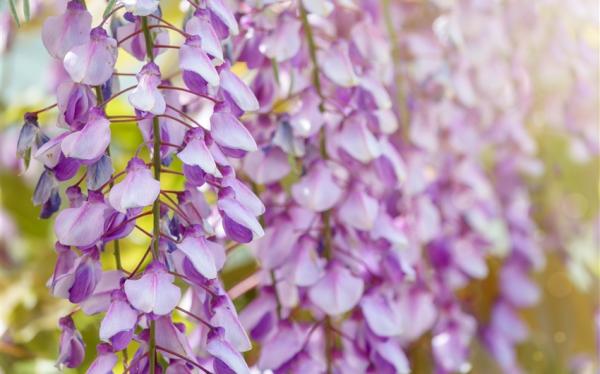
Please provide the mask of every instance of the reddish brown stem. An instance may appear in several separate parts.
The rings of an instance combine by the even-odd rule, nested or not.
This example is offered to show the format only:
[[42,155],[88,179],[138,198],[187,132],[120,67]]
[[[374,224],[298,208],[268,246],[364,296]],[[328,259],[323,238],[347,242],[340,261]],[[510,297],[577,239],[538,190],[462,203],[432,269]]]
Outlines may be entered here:
[[[150,29],[160,28],[169,29],[177,32],[183,36],[186,37],[190,36],[189,35],[183,31],[173,26],[165,25],[152,25],[147,27]],[[122,39],[117,41],[117,46],[119,46],[126,41],[134,37],[143,33],[144,33],[144,29],[140,29],[127,36]]]
[[128,277],[128,279],[132,278],[139,270],[141,266],[151,251],[151,246],[149,246],[143,256],[134,269],[130,274]]
[[136,228],[142,232],[147,236],[150,238],[153,238],[153,235],[138,225],[135,225],[135,229]]
[[197,320],[202,323],[206,326],[212,329],[215,327],[211,325],[211,324],[200,317],[178,306],[176,306],[175,309]]
[[181,124],[190,129],[194,128],[194,127],[177,118],[170,115],[164,114],[156,116],[170,119],[175,121]]
[[220,103],[220,101],[210,96],[194,92],[185,88],[173,86],[169,86],[162,85],[158,86],[159,89],[168,90],[175,90],[188,93],[189,94],[197,96],[211,101],[215,103]]
[[184,275],[180,274],[176,272],[169,271],[168,273],[175,276],[185,280],[189,283],[192,284],[196,285],[202,288],[213,297],[217,297],[218,295],[212,290],[206,286],[195,282],[188,277]]
[[184,112],[174,107],[169,104],[166,104],[167,108],[168,108],[174,111],[183,117],[189,120],[194,123],[197,127],[202,127],[201,125],[190,116],[188,115]]
[[211,374],[211,372],[193,360],[182,355],[165,348],[158,345],[156,345],[156,349],[160,350],[166,353],[170,354],[179,358],[189,363],[198,368],[205,373],[210,374]]
[[176,171],[168,169],[162,168],[161,167],[161,172],[162,172],[170,174],[179,175],[183,176],[184,174],[181,172]]
[[54,108],[55,106],[56,108],[58,104],[56,103],[38,110],[33,112],[30,112],[30,114],[36,115],[43,112],[47,111]]
[[100,106],[102,107],[104,106],[117,97],[137,87],[138,86],[130,86],[114,94],[109,98],[104,101]]
[[175,45],[171,45],[155,44],[154,46],[155,48],[172,49],[179,49],[180,47]]

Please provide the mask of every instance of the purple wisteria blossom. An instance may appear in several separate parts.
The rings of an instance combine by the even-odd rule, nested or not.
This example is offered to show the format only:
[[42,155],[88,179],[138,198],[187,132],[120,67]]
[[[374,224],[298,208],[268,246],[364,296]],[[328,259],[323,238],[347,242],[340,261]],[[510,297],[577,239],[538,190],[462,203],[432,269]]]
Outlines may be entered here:
[[[56,104],[27,115],[15,148],[27,167],[32,158],[44,166],[32,199],[42,218],[54,217],[56,264],[47,285],[53,296],[70,300],[75,308],[60,320],[59,367],[79,367],[85,360],[86,347],[73,314],[99,315],[97,353],[86,372],[100,374],[122,369],[131,373],[367,373],[408,373],[415,368],[410,355],[415,346],[427,347],[434,373],[469,372],[473,342],[478,339],[506,373],[522,373],[514,347],[527,339],[529,329],[518,311],[536,304],[543,294],[530,273],[543,269],[545,258],[533,210],[533,197],[527,182],[545,172],[537,157],[536,141],[525,125],[534,117],[565,125],[574,157],[581,161],[598,154],[598,139],[582,125],[593,111],[575,98],[597,99],[592,82],[590,50],[561,34],[556,45],[545,45],[534,35],[521,37],[530,20],[542,23],[534,5],[513,1],[487,3],[475,0],[418,2],[305,0],[267,1],[189,0],[176,4],[177,21],[166,21],[160,0],[123,0],[109,3],[104,16],[92,15],[82,0],[70,0],[61,14],[45,19],[41,39],[58,70],[54,83]],[[570,95],[541,104],[534,101],[536,85],[565,63],[556,53],[582,54],[581,66],[570,66]],[[240,248],[250,249],[253,274],[226,289],[221,276],[230,254]],[[116,126],[130,126],[141,133],[142,144],[136,144],[124,170],[116,170],[112,158],[122,157]],[[133,230],[145,238],[146,249],[133,269],[122,266],[121,255]],[[488,312],[467,295],[478,281],[493,279]],[[545,73],[537,70],[530,49],[551,55]],[[124,51],[137,63],[138,71],[122,71],[117,61]],[[39,123],[38,114],[57,109],[54,129]],[[177,189],[166,188],[165,174],[178,179]],[[116,267],[102,260],[107,252],[114,255]]]

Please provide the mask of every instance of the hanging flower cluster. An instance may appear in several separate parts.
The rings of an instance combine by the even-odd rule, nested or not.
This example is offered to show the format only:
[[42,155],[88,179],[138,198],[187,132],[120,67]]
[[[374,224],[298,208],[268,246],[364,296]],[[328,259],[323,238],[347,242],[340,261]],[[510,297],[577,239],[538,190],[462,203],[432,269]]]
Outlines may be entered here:
[[[505,372],[520,373],[514,349],[529,333],[517,310],[537,303],[541,293],[529,274],[543,267],[545,259],[532,211],[532,200],[526,179],[538,177],[544,169],[536,157],[536,142],[525,125],[541,113],[567,128],[574,154],[584,161],[598,154],[597,138],[578,122],[590,118],[595,110],[573,99],[581,93],[592,103],[598,92],[588,86],[589,50],[567,38],[560,43],[582,63],[573,69],[572,96],[560,98],[562,104],[534,102],[545,75],[537,71],[538,59],[550,54],[557,70],[565,69],[552,46],[545,45],[537,35],[521,38],[526,20],[538,20],[536,6],[516,1],[485,3],[476,0],[416,2],[317,0],[227,2],[223,0],[186,1],[182,28],[163,19],[158,0],[122,0],[108,10],[96,28],[82,0],[70,0],[63,14],[46,19],[41,39],[61,69],[56,85],[57,130],[51,138],[38,125],[38,114],[53,107],[26,114],[16,151],[28,163],[32,157],[45,165],[33,197],[43,219],[55,215],[57,264],[48,285],[52,293],[78,306],[73,313],[102,314],[97,355],[87,373],[110,373],[121,356],[128,373],[250,372],[242,353],[260,346],[255,368],[280,373],[408,373],[414,366],[406,352],[423,342],[430,347],[436,373],[469,372],[472,340],[480,339]],[[247,243],[258,264],[258,271],[228,294],[218,276],[230,250]],[[144,142],[122,171],[114,171],[110,151],[112,127],[137,123]],[[84,360],[85,344],[71,315],[62,317],[59,365],[76,368]],[[132,272],[122,268],[120,241],[135,229],[149,236],[148,250]],[[164,76],[159,56],[171,48],[177,51],[177,74]],[[118,54],[127,53],[144,65],[136,72],[116,72]],[[107,105],[118,97],[126,97],[132,112],[107,116]],[[176,174],[184,180],[184,190],[165,190],[161,185],[161,174]],[[256,294],[238,315],[231,299],[252,288]],[[108,268],[99,258],[105,251],[113,251],[117,268]],[[489,296],[476,290],[484,278],[495,281]],[[147,215],[154,219],[151,233],[136,222]],[[136,77],[137,85],[120,88],[126,77]],[[131,345],[138,349],[132,358],[126,354]],[[175,322],[174,317],[188,319],[186,325]],[[540,21],[539,31],[553,27]],[[493,308],[482,311],[483,300]]]
[[409,248],[409,225],[431,223],[426,211],[414,222],[409,222],[403,204],[418,204],[431,211],[431,201],[421,197],[404,201],[402,191],[406,178],[406,168],[394,136],[399,126],[387,88],[393,81],[393,63],[378,6],[336,5],[332,2],[299,1],[292,4],[275,4],[262,8],[250,8],[241,15],[240,22],[247,27],[245,36],[240,36],[239,59],[257,72],[252,87],[261,105],[260,113],[250,127],[261,149],[245,157],[242,170],[255,184],[263,186],[261,197],[267,207],[265,236],[252,244],[261,267],[261,294],[240,314],[243,324],[262,347],[258,369],[280,372],[409,372],[409,365],[400,342],[416,338],[432,325],[435,315],[431,295],[418,275],[416,259]]
[[[92,28],[92,16],[81,1],[71,0],[63,14],[48,18],[44,23],[42,35],[44,44],[51,56],[61,62],[66,74],[56,89],[59,134],[49,139],[37,123],[38,112],[28,113],[18,143],[18,153],[26,159],[33,157],[46,167],[35,189],[34,204],[42,206],[41,217],[46,218],[57,212],[54,228],[58,261],[48,285],[53,295],[67,299],[88,315],[104,313],[99,332],[98,354],[87,373],[108,373],[116,365],[118,352],[123,351],[124,366],[132,373],[160,372],[166,362],[170,372],[249,372],[241,353],[251,348],[250,341],[240,323],[232,302],[218,278],[226,258],[225,244],[246,243],[264,234],[257,218],[266,210],[253,191],[236,177],[231,161],[257,149],[254,139],[238,118],[244,113],[259,110],[259,105],[253,93],[240,78],[231,72],[230,58],[223,51],[223,42],[239,33],[238,25],[230,9],[220,0],[212,0],[194,9],[182,30],[162,19],[158,1],[125,1],[110,11],[98,26]],[[125,170],[114,172],[110,154],[111,126],[126,122],[138,124],[151,158],[145,161],[138,153],[131,158]],[[85,344],[71,316],[60,319],[61,337],[58,365],[72,368],[82,364]],[[119,241],[137,228],[149,236],[148,250],[135,270],[129,272],[121,267]],[[179,63],[185,87],[178,87],[162,74],[156,57],[169,48],[179,48]],[[145,64],[136,74],[115,72],[117,56],[125,51]],[[106,115],[106,106],[119,95],[126,95],[134,114]],[[163,173],[181,174],[185,180],[184,191],[169,191],[162,189],[160,180]],[[99,259],[102,252],[114,250],[117,269],[104,268]],[[119,76],[136,75],[137,85],[119,90]],[[137,225],[137,219],[149,215],[153,217],[153,229],[150,233]],[[175,312],[194,322],[192,332],[172,319]],[[183,37],[181,45],[169,45],[169,29]],[[131,343],[139,346],[133,358],[128,358],[125,350]],[[199,111],[210,112],[206,124],[194,119]],[[61,187],[66,184],[67,207],[61,209]],[[176,157],[183,163],[183,170],[168,169]],[[188,310],[179,306],[184,293],[190,301]],[[152,259],[146,267],[141,266],[149,255]],[[112,22],[110,30],[105,26],[109,16]],[[214,196],[215,203],[208,203],[207,196]]]

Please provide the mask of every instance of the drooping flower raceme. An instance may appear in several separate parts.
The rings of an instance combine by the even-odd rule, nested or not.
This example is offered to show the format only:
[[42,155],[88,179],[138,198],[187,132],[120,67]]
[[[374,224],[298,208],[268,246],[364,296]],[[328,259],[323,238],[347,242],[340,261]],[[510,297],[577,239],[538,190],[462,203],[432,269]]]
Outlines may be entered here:
[[[225,245],[232,241],[248,242],[264,234],[258,218],[265,208],[249,187],[237,178],[232,160],[256,149],[255,141],[238,117],[246,112],[258,110],[257,99],[243,81],[230,71],[233,61],[223,53],[223,43],[238,32],[237,22],[229,8],[220,2],[209,2],[208,7],[199,7],[180,30],[162,19],[158,1],[124,1],[109,13],[115,28],[105,28],[106,20],[92,28],[91,16],[82,2],[71,0],[62,15],[47,18],[43,30],[44,44],[52,56],[61,61],[67,74],[57,89],[60,131],[52,138],[45,137],[37,122],[37,113],[29,113],[19,141],[19,153],[24,156],[32,152],[46,166],[37,188],[35,202],[46,207],[42,214],[45,218],[56,212],[55,230],[58,262],[48,285],[55,297],[63,297],[80,306],[82,313],[103,315],[99,328],[98,355],[89,368],[88,373],[109,373],[118,361],[117,353],[136,341],[139,347],[133,359],[123,353],[123,363],[132,372],[161,372],[160,360],[166,360],[179,372],[200,369],[207,372],[249,372],[241,353],[252,346],[218,277],[226,258]],[[133,156],[124,171],[113,170],[110,152],[113,126],[135,125],[137,121],[151,157]],[[84,360],[84,343],[70,315],[61,320],[62,333],[58,365],[76,368]],[[135,269],[124,269],[118,256],[128,248],[118,242],[137,228],[149,236],[148,250]],[[146,63],[136,75],[137,85],[118,91],[120,76],[114,69],[118,54],[125,52]],[[154,58],[166,50],[165,46],[180,49],[179,64],[186,86],[178,86],[162,75],[160,65]],[[161,173],[180,173],[185,180],[182,191],[162,190]],[[134,114],[108,114],[111,100],[124,93]],[[117,270],[100,263],[100,254],[113,250],[117,261]],[[191,333],[173,320],[175,312],[194,322]],[[149,232],[136,224],[140,217],[153,215],[154,228]],[[168,29],[184,36],[182,44],[169,46]],[[67,183],[68,206],[62,208],[58,185]],[[202,126],[194,118],[199,111],[211,112],[208,123]],[[184,163],[181,171],[168,169],[175,156]],[[189,311],[179,306],[183,295],[193,301]],[[209,205],[203,196],[210,192],[217,196],[216,203]],[[146,257],[151,257],[150,263],[144,267]]]
[[[131,373],[185,372],[246,373],[251,369],[242,354],[259,345],[259,354],[247,356],[256,370],[300,373],[411,372],[410,349],[424,342],[431,348],[432,369],[439,373],[469,371],[472,340],[479,338],[505,372],[520,372],[513,347],[527,338],[528,329],[517,312],[536,303],[541,294],[529,273],[542,267],[544,259],[532,213],[532,198],[524,177],[536,178],[541,173],[535,143],[524,124],[539,111],[556,123],[566,122],[574,155],[583,161],[598,152],[597,140],[578,123],[591,117],[589,107],[568,96],[536,108],[533,82],[545,80],[529,50],[557,52],[532,34],[528,39],[517,33],[536,7],[513,1],[485,4],[478,1],[406,3],[363,1],[309,1],[268,2],[211,0],[183,2],[180,26],[163,19],[159,0],[121,0],[97,26],[82,1],[70,0],[63,14],[46,19],[41,40],[64,73],[56,84],[57,125],[49,138],[38,122],[38,111],[26,115],[16,152],[28,162],[31,157],[45,165],[33,197],[43,219],[55,215],[57,265],[47,284],[52,294],[78,305],[73,313],[100,314],[97,354],[87,373],[106,373],[114,370],[120,358]],[[250,247],[258,265],[257,272],[227,292],[219,278],[229,252],[243,245]],[[71,315],[62,317],[59,366],[78,367],[84,360],[85,344]],[[123,170],[115,170],[111,157],[117,126],[137,125],[144,141]],[[122,240],[135,230],[148,237],[148,249],[134,269],[123,268],[119,253],[129,250]],[[488,277],[497,277],[498,290],[490,297],[491,311],[483,311],[465,295],[475,282]],[[593,99],[586,68],[575,67],[571,91]],[[123,52],[140,62],[139,71],[117,72],[114,64]],[[181,190],[166,190],[160,178],[166,173],[182,178]],[[569,53],[586,55],[586,49],[562,35],[559,41]],[[232,300],[250,289],[256,289],[239,315]],[[168,75],[162,54],[174,48],[176,73]],[[121,97],[130,111],[116,114],[111,103]],[[114,252],[117,268],[100,261],[103,252]],[[503,259],[498,271],[489,268],[490,257]],[[143,228],[141,217],[152,216],[152,228]],[[544,69],[565,63],[556,56]],[[127,75],[134,84],[121,88]]]

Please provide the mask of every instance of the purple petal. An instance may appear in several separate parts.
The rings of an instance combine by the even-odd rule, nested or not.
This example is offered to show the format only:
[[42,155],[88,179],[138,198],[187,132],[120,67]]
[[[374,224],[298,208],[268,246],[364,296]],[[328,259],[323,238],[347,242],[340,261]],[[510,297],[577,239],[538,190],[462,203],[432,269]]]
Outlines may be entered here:
[[116,40],[107,36],[106,31],[100,28],[95,28],[90,33],[91,37],[88,41],[69,50],[64,57],[64,67],[74,82],[81,83],[94,86],[103,84],[112,76],[117,56],[117,44]]
[[367,231],[372,229],[378,216],[378,201],[363,191],[357,188],[353,188],[344,201],[340,206],[338,210],[338,215],[343,223],[351,227],[361,230]]
[[211,127],[211,135],[216,142],[223,147],[251,152],[257,150],[257,145],[249,131],[246,128],[235,116],[228,112],[214,112],[210,119]]
[[236,374],[249,374],[250,371],[242,355],[229,344],[223,337],[222,328],[218,328],[210,332],[208,338],[208,343],[206,347],[207,352],[219,360],[229,368]]
[[89,41],[89,33],[91,28],[92,18],[91,14],[77,0],[73,0],[68,3],[65,13],[59,16],[48,17],[44,23],[42,30],[42,40],[50,55],[58,59],[62,59],[69,50],[76,46],[81,45]]
[[220,73],[221,87],[227,92],[238,107],[243,111],[250,112],[259,110],[259,104],[254,94],[241,79],[227,69],[222,69]]
[[85,300],[92,294],[102,275],[102,272],[100,263],[86,256],[78,265],[74,273],[73,284],[69,290],[69,300],[73,303],[79,303]]
[[311,167],[306,175],[298,182],[292,186],[292,196],[297,203],[316,212],[323,212],[333,207],[341,197],[342,191],[335,182],[332,174],[329,168],[322,162],[318,162]]
[[364,289],[364,283],[362,279],[356,277],[346,268],[341,265],[334,263],[322,279],[309,289],[309,299],[324,312],[330,315],[337,315],[342,314],[352,309],[359,301]]
[[110,124],[108,120],[100,110],[94,110],[91,114],[88,122],[81,130],[73,132],[64,138],[61,144],[62,150],[65,156],[88,161],[97,159],[103,155],[110,142],[111,135]]
[[157,198],[160,192],[160,183],[154,178],[152,173],[142,160],[135,158],[129,162],[127,169],[127,175],[124,180],[117,184],[111,189],[108,199],[112,207],[118,211],[124,213],[131,208],[142,208],[151,205]]
[[202,44],[200,41],[200,37],[196,36],[192,36],[187,39],[185,43],[180,47],[179,54],[179,66],[181,70],[190,71],[199,75],[212,86],[218,86],[220,82],[219,74],[217,72],[210,59],[202,48]]
[[150,267],[140,279],[128,279],[124,285],[125,292],[130,303],[137,309],[145,313],[153,313],[157,315],[167,315],[173,310],[180,300],[181,292],[179,288],[173,284],[174,277],[166,272],[162,267],[156,265]]
[[81,207],[64,209],[57,217],[54,225],[55,233],[60,243],[68,246],[89,247],[99,240],[103,233],[104,223],[108,213],[108,208],[105,203],[91,202],[85,202]]
[[116,291],[113,295],[113,300],[110,305],[106,314],[100,325],[99,335],[101,340],[109,342],[112,337],[119,333],[133,330],[137,322],[138,314],[129,304],[126,300],[126,296],[122,294],[122,291]]
[[212,252],[208,246],[206,239],[202,237],[198,238],[194,237],[187,237],[176,247],[181,251],[182,251],[191,262],[195,269],[203,276],[208,279],[215,279],[217,276],[217,267]]
[[194,16],[189,19],[185,26],[185,30],[188,34],[200,36],[201,42],[202,40],[201,46],[204,51],[215,58],[219,63],[224,61],[224,58],[220,41],[210,22],[204,18]]

